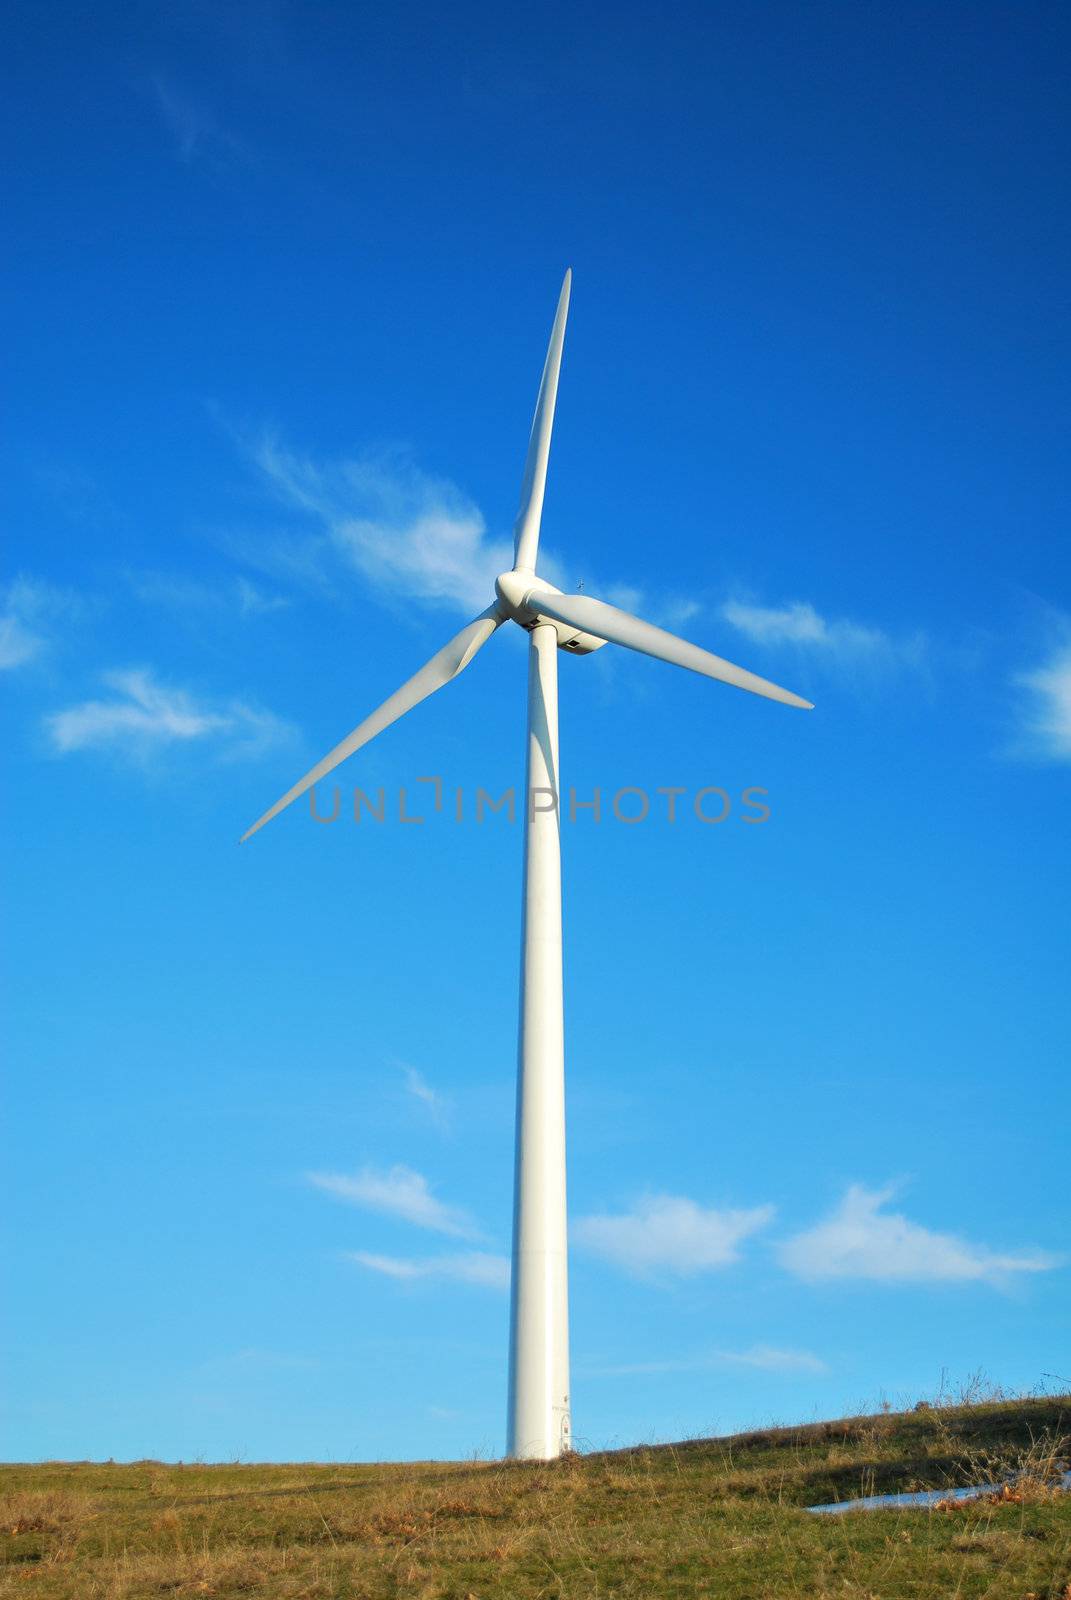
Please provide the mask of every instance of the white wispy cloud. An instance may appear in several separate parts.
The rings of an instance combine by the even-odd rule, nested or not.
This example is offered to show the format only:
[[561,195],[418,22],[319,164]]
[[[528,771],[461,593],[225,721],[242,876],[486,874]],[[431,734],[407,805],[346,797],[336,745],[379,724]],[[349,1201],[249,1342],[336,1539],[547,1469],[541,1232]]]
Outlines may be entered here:
[[22,575],[0,590],[0,670],[10,670],[24,665],[40,656],[48,646],[59,623],[70,620],[82,607],[81,599],[71,591],[60,589],[41,580]]
[[209,109],[192,99],[158,75],[149,79],[161,118],[174,140],[177,155],[183,163],[190,164],[200,161],[217,170],[226,170],[249,161],[250,153],[245,143],[223,126]]
[[828,1370],[827,1364],[811,1352],[765,1345],[756,1345],[742,1351],[712,1351],[684,1358],[606,1366],[591,1370],[595,1376],[611,1376],[651,1375],[714,1370],[727,1367],[748,1367],[766,1371],[822,1373]]
[[[696,600],[672,595],[654,595],[634,585],[619,583],[610,583],[604,587],[601,583],[596,583],[593,590],[595,597],[624,610],[672,631],[683,629],[702,612],[703,608]],[[565,588],[558,577],[552,580]]]
[[1071,622],[1065,621],[1060,630],[1062,636],[1051,650],[1047,659],[1030,671],[1018,674],[1013,681],[1021,694],[1020,735],[1015,754],[1055,762],[1071,761]]
[[[494,579],[513,564],[512,537],[492,535],[480,508],[451,480],[422,471],[402,450],[369,451],[333,460],[317,460],[287,448],[273,432],[251,437],[228,429],[282,504],[305,515],[313,527],[305,539],[282,535],[231,540],[235,555],[255,569],[306,588],[324,588],[331,559],[340,560],[386,597],[399,596],[471,612],[481,610],[492,600]],[[539,576],[567,592],[578,587],[669,628],[683,627],[701,611],[698,602],[678,596],[649,596],[637,587],[622,583],[576,582],[581,553],[564,563],[543,538],[539,555]]]
[[827,1370],[826,1363],[810,1352],[759,1344],[743,1351],[722,1353],[721,1359],[727,1364],[773,1371],[802,1371],[819,1372]]
[[983,1282],[999,1285],[1014,1274],[1044,1271],[1059,1265],[1059,1258],[1040,1250],[1008,1255],[971,1243],[955,1235],[933,1231],[899,1214],[882,1210],[897,1192],[894,1185],[871,1191],[861,1185],[851,1185],[835,1210],[819,1224],[799,1233],[779,1246],[778,1254],[783,1266],[794,1275],[811,1282],[835,1279],[861,1279],[897,1283],[922,1282]]
[[400,454],[368,454],[321,464],[287,450],[273,436],[264,436],[250,447],[251,458],[283,502],[309,516],[328,537],[335,551],[377,588],[420,600],[478,611],[490,602],[496,575],[512,566],[512,541],[490,538],[481,511],[450,480],[429,476]]
[[401,1281],[411,1281],[431,1279],[449,1280],[502,1290],[508,1288],[510,1279],[510,1263],[507,1257],[485,1252],[467,1252],[462,1254],[420,1259],[402,1258],[357,1251],[347,1253],[349,1259],[368,1269]]
[[23,665],[40,653],[44,643],[43,638],[26,625],[16,612],[9,611],[0,616],[0,669],[9,670]]
[[145,603],[159,605],[181,611],[219,611],[245,618],[270,614],[290,606],[290,599],[275,593],[269,593],[243,576],[221,578],[215,582],[189,578],[173,573],[145,571],[128,573],[128,581],[134,594]]
[[307,1174],[309,1183],[341,1200],[402,1219],[419,1227],[462,1238],[478,1238],[479,1231],[468,1213],[461,1208],[448,1205],[435,1197],[424,1175],[402,1165],[397,1165],[384,1172],[367,1167],[355,1174],[313,1173]]
[[625,611],[635,614],[643,612],[646,602],[644,591],[635,586],[622,583],[611,583],[604,592],[600,589],[596,597]]
[[795,600],[775,608],[729,599],[721,607],[722,617],[752,641],[765,646],[791,646],[826,660],[852,663],[920,665],[925,656],[925,638],[918,633],[903,639],[895,638],[881,629],[844,618],[826,619],[810,602]]
[[241,575],[235,580],[234,589],[238,609],[241,615],[246,616],[268,614],[286,608],[290,603],[287,598],[279,595],[266,593]]
[[672,631],[684,628],[703,611],[703,607],[694,599],[670,596],[659,605],[657,616],[647,620],[656,620],[663,626]]
[[161,683],[150,669],[138,667],[104,673],[101,679],[111,692],[109,698],[87,700],[45,717],[45,730],[55,752],[62,754],[88,749],[107,749],[141,759],[169,746],[198,741],[209,743],[226,759],[253,756],[292,736],[293,729],[270,713],[237,699],[217,704],[198,698],[188,690]]
[[421,1105],[434,1123],[441,1129],[445,1129],[449,1122],[449,1104],[443,1095],[433,1088],[419,1072],[410,1065],[402,1063],[401,1068],[404,1077],[405,1087],[409,1095]]
[[654,1194],[640,1200],[630,1212],[616,1215],[592,1215],[578,1219],[573,1228],[573,1239],[580,1246],[639,1276],[668,1273],[685,1276],[729,1265],[738,1259],[740,1242],[769,1223],[775,1212],[770,1205],[744,1210],[703,1208],[688,1198]]

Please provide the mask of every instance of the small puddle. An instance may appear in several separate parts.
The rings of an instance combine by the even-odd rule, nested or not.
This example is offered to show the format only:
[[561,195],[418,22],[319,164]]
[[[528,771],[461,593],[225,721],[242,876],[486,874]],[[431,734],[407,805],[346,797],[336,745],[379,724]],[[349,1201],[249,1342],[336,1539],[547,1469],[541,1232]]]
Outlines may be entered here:
[[[884,1494],[806,1507],[807,1511],[816,1514],[837,1515],[852,1511],[892,1508],[928,1507],[951,1501],[966,1501],[986,1495],[1001,1493],[1006,1484],[989,1483],[959,1488]],[[1066,1471],[1054,1486],[1071,1491],[1071,1471]],[[1013,1486],[1015,1479],[1005,1480],[1007,1486]]]

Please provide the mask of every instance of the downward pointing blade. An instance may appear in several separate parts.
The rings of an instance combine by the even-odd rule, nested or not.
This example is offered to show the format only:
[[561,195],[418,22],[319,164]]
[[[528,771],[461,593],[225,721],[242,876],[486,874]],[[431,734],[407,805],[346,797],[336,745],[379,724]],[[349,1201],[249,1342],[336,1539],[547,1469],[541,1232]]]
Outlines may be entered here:
[[243,843],[356,751],[415,706],[460,674],[504,619],[495,605],[464,628],[426,664],[332,750],[262,816],[241,838]]
[[546,593],[535,587],[525,597],[525,605],[535,612],[606,640],[779,702],[805,709],[814,709],[811,702],[664,630],[590,596]]
[[571,269],[567,269],[563,282],[536,404],[522,484],[520,504],[515,525],[515,568],[534,571],[536,560],[552,430],[571,284]]

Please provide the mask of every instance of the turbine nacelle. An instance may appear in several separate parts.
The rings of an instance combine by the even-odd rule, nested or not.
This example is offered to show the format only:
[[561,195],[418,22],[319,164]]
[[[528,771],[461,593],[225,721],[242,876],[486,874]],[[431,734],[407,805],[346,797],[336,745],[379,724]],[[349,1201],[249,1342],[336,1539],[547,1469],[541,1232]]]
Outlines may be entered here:
[[576,655],[588,654],[602,647],[607,641],[543,613],[539,606],[539,596],[562,595],[563,591],[536,577],[530,570],[516,569],[499,575],[495,582],[495,588],[501,608],[509,619],[529,631],[538,623],[546,623],[555,627],[558,647]]

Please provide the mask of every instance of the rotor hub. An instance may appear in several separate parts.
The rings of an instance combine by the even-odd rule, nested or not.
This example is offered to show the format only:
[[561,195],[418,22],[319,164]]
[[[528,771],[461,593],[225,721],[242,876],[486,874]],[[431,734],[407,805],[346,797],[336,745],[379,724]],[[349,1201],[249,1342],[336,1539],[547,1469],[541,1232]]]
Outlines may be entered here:
[[602,647],[606,641],[539,613],[539,594],[556,595],[564,593],[555,586],[538,577],[531,570],[515,569],[500,575],[495,581],[495,588],[500,604],[510,619],[529,632],[538,624],[546,624],[555,627],[558,646],[572,654],[587,654]]

